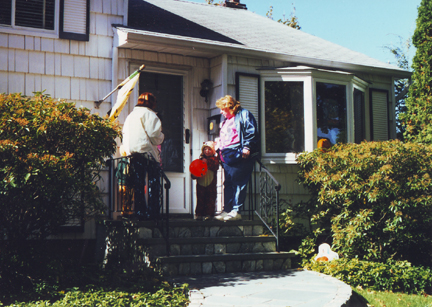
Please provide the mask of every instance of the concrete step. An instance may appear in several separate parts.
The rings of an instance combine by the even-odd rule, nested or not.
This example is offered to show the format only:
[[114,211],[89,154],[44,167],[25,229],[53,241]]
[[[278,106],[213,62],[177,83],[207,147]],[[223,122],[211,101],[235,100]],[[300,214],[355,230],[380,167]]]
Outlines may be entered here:
[[221,273],[240,272],[270,271],[275,270],[287,270],[291,268],[291,259],[295,254],[287,252],[256,252],[254,253],[235,253],[225,254],[203,255],[189,255],[167,256],[158,257],[157,262],[160,266],[164,276],[190,275],[211,274]]
[[[206,255],[232,253],[268,252],[272,252],[276,251],[276,243],[274,237],[264,236],[249,236],[245,237],[241,236],[226,236],[222,237],[180,237],[169,239],[171,255],[197,255],[201,254]],[[166,255],[166,244],[164,239],[160,238],[153,238],[149,239],[143,239],[138,242],[147,247],[148,251],[152,258]]]

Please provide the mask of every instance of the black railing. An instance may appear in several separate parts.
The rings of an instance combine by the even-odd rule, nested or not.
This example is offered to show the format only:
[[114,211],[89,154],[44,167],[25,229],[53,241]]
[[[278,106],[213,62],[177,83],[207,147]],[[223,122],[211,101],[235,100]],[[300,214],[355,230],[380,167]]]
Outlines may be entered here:
[[[108,205],[110,218],[114,218],[116,214],[119,218],[134,221],[138,219],[142,221],[142,216],[138,216],[134,206],[134,186],[131,162],[131,155],[124,157],[108,159],[107,164],[109,168],[109,194]],[[169,191],[171,187],[171,183],[159,164],[152,159],[143,154],[140,158],[145,168],[147,175],[144,194],[146,198],[148,207],[156,208],[147,219],[155,222],[162,234],[166,242],[166,251],[168,256],[170,254],[169,237]]]
[[[248,192],[248,198],[245,205],[241,210],[243,215],[248,215],[251,220],[256,216],[261,220],[268,230],[276,238],[276,249],[279,253],[279,215],[280,211],[279,196],[281,186],[259,159],[254,166],[254,170],[249,183]],[[108,165],[110,169],[109,184],[109,203],[110,217],[113,218],[115,213],[126,219],[131,218],[132,220],[135,213],[133,203],[134,194],[133,189],[129,184],[131,172],[130,168],[130,162],[131,156],[115,158],[108,160]],[[166,242],[166,254],[170,255],[169,232],[169,192],[171,184],[165,173],[157,163],[147,163],[148,167],[156,168],[149,172],[151,174],[158,174],[158,196],[158,202],[160,210],[160,217],[153,220],[161,232]]]
[[277,180],[273,176],[268,169],[264,166],[259,159],[255,164],[253,173],[249,183],[248,192],[248,197],[245,208],[242,208],[243,213],[249,214],[249,218],[254,219],[255,216],[258,216],[268,230],[276,239],[276,250],[280,252],[279,243],[279,215],[280,211],[279,196],[281,186]]

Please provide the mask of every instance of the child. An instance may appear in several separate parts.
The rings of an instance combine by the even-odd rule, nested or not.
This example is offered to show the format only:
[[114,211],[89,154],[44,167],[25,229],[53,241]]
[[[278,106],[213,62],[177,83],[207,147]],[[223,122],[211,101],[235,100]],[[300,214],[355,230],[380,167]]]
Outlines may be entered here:
[[200,220],[208,220],[212,218],[215,214],[216,204],[216,198],[217,194],[216,190],[217,178],[216,174],[219,167],[219,159],[216,154],[213,141],[207,141],[209,142],[204,142],[201,150],[201,154],[199,158],[201,160],[207,164],[207,173],[203,176],[198,178],[193,175],[192,174],[192,178],[197,180],[196,191],[197,189],[197,199],[196,212],[195,219]]
[[133,213],[132,209],[133,199],[133,190],[131,187],[131,179],[129,171],[130,170],[129,166],[130,166],[129,160],[126,156],[126,152],[125,152],[122,144],[120,147],[120,152],[122,157],[119,161],[118,166],[116,170],[116,177],[118,181],[119,192],[118,196],[119,198],[119,202],[121,205],[121,215],[124,217],[130,217]]

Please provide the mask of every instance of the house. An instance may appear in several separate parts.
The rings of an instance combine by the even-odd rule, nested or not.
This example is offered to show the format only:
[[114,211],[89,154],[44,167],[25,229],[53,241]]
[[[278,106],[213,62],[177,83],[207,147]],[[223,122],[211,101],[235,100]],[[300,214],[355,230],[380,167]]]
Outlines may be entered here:
[[[0,92],[19,92],[31,96],[33,92],[44,90],[53,97],[66,99],[105,115],[115,102],[116,93],[100,104],[95,104],[142,64],[147,65],[128,103],[119,118],[121,124],[133,108],[139,92],[152,91],[158,99],[166,139],[164,145],[164,169],[171,181],[170,213],[191,214],[194,208],[193,184],[188,173],[188,164],[198,156],[202,142],[216,137],[208,128],[209,119],[216,119],[219,112],[214,101],[228,93],[240,100],[243,106],[253,112],[259,123],[262,142],[262,161],[282,185],[281,198],[288,198],[295,202],[309,198],[307,192],[295,182],[297,169],[295,158],[298,153],[315,149],[319,139],[326,138],[332,143],[395,139],[395,100],[393,86],[395,80],[411,76],[409,72],[255,14],[237,1],[226,1],[226,6],[216,6],[179,0],[58,0],[38,2],[23,6],[19,0],[10,0],[2,9],[0,16]],[[83,236],[95,237],[94,227],[89,223]],[[203,84],[212,86],[208,92],[202,90]]]

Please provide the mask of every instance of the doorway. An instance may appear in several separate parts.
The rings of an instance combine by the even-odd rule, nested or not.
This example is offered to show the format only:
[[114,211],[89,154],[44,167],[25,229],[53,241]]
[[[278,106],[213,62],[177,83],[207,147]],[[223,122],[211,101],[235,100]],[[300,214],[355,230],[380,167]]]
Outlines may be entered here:
[[[169,203],[170,205],[170,213],[177,214],[191,214],[191,184],[188,171],[188,167],[190,163],[190,154],[189,119],[188,111],[189,107],[186,90],[187,86],[187,74],[179,72],[172,72],[147,69],[140,74],[138,85],[139,92],[135,92],[136,98],[143,92],[149,92],[153,93],[157,100],[157,107],[156,111],[162,122],[162,130],[165,136],[164,141],[161,146],[161,154],[162,168],[169,179],[171,183]],[[131,112],[134,104],[132,102],[129,112]],[[136,67],[131,67],[132,72]]]

